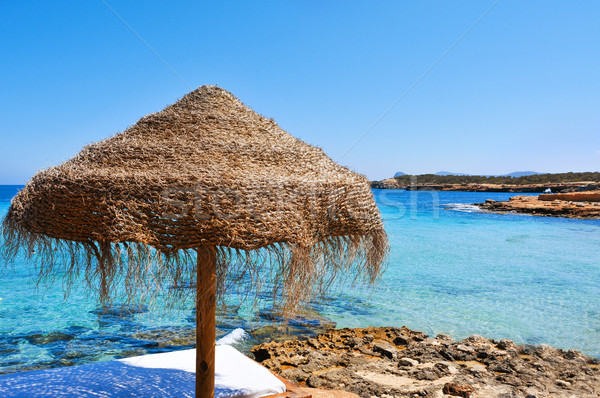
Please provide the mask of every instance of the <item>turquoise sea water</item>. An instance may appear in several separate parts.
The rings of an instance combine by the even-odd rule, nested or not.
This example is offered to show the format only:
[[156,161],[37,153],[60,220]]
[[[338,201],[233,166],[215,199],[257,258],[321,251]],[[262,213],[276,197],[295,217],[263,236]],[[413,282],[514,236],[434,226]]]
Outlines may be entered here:
[[[574,348],[600,358],[600,220],[576,220],[482,213],[467,205],[490,199],[502,200],[514,195],[506,193],[416,192],[373,190],[391,242],[390,261],[380,284],[368,289],[349,289],[333,292],[315,307],[318,311],[341,327],[406,326],[432,334],[447,333],[459,339],[475,333],[494,338],[510,338],[519,343],[536,344],[545,343],[564,348]],[[181,310],[163,314],[160,308],[143,308],[137,313],[125,316],[121,313],[101,313],[94,297],[81,286],[74,288],[66,301],[60,283],[36,288],[35,271],[20,259],[0,277],[0,373],[19,371],[39,367],[62,366],[145,353],[192,347],[194,320],[192,302]],[[271,324],[273,318],[242,308],[221,318],[219,328],[226,332],[238,327],[251,331]],[[0,186],[0,217],[6,213],[10,200],[19,187]]]

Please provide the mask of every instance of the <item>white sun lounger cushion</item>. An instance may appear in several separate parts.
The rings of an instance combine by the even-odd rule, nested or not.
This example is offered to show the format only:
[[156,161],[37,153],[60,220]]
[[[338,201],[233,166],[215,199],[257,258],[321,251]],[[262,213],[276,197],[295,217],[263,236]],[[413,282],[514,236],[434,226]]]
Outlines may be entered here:
[[[98,398],[121,397],[194,397],[195,377],[195,350],[186,350],[165,353],[153,354],[105,362],[69,367],[22,372],[0,376],[0,397],[14,397]],[[216,360],[215,397],[250,398],[285,392],[285,385],[265,368],[253,361],[230,346],[216,346]]]

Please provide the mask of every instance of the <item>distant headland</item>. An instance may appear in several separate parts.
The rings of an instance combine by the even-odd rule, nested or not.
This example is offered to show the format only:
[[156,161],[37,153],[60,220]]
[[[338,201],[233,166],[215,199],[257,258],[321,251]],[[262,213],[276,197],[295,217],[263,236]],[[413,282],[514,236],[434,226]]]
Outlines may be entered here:
[[432,174],[410,175],[398,172],[394,177],[378,181],[371,181],[372,188],[383,189],[425,190],[438,191],[458,191],[491,192],[540,193],[550,190],[555,193],[574,192],[600,190],[600,172],[539,173],[535,172],[516,172],[504,175],[495,176],[471,175],[443,172]]

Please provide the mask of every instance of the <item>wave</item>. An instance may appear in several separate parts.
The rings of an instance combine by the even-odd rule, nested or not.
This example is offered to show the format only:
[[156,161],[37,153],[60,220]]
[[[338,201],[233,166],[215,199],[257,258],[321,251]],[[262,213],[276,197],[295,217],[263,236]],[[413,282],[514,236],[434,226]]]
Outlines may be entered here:
[[248,334],[241,328],[236,328],[226,335],[216,341],[216,345],[231,345],[242,341],[248,338]]
[[483,212],[483,210],[477,206],[472,204],[460,203],[449,203],[445,205],[445,209],[449,210],[465,212],[471,213],[476,212]]

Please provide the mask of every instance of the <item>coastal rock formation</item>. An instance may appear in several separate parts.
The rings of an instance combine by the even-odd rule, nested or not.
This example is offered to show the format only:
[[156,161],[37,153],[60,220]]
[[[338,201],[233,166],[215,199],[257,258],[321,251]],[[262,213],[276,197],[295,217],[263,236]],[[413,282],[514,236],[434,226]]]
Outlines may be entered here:
[[384,327],[376,328],[331,330],[306,341],[293,340],[260,344],[252,349],[255,359],[268,368],[294,383],[315,388],[345,390],[366,398],[377,397],[450,397],[454,396],[475,398],[490,397],[518,398],[567,397],[598,397],[600,393],[600,376],[599,361],[574,350],[565,351],[545,345],[534,346],[520,346],[509,340],[494,340],[475,335],[461,341],[456,341],[446,334],[431,338],[424,333],[405,328]]
[[565,194],[530,196],[519,196],[511,197],[509,201],[501,201],[487,200],[483,203],[476,204],[480,209],[496,212],[511,212],[543,216],[574,218],[600,218],[600,202],[582,202],[571,200],[561,200],[558,198],[570,198],[574,199],[593,198],[600,195],[598,191],[587,194],[581,193]]
[[563,201],[588,202],[600,202],[600,191],[592,191],[590,192],[577,192],[571,193],[551,194],[547,194],[539,195],[539,200],[546,201],[562,200]]

